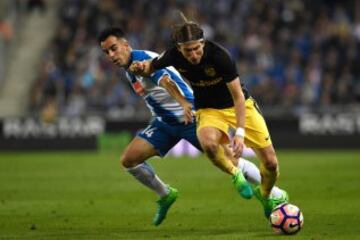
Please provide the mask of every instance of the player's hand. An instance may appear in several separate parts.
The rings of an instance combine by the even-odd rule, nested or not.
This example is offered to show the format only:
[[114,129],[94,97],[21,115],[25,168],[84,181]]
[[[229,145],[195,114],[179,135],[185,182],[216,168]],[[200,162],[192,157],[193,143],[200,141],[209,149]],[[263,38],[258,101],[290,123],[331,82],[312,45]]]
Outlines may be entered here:
[[135,62],[132,62],[128,69],[130,69],[128,70],[134,73],[142,72],[144,69],[144,64],[142,62],[138,61],[133,61]]
[[193,108],[192,104],[186,101],[185,101],[180,105],[182,106],[184,110],[185,120],[185,125],[189,123],[192,123],[193,121],[194,113],[193,115],[192,106]]
[[146,77],[146,75],[144,71],[145,71],[145,63],[143,62],[137,61],[133,61],[135,62],[132,62],[128,69],[131,72],[137,75],[144,76]]
[[244,138],[243,138],[239,136],[235,135],[232,141],[232,147],[234,155],[234,156],[236,159],[242,156],[242,154],[244,146]]

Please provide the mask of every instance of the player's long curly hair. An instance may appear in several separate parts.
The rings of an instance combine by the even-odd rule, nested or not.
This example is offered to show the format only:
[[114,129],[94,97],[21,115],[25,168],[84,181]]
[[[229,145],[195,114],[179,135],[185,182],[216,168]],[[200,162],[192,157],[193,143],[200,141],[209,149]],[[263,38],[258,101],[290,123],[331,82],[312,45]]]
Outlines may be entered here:
[[187,19],[181,11],[180,15],[183,21],[183,23],[182,24],[174,25],[173,28],[172,33],[172,37],[173,41],[177,44],[186,43],[186,42],[198,40],[203,39],[204,36],[203,31],[200,26],[196,23]]

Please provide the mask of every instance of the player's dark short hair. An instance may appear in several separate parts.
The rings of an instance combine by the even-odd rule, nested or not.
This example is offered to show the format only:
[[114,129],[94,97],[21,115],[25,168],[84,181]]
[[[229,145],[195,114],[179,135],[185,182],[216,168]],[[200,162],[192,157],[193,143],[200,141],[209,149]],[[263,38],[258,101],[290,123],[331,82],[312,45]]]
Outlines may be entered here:
[[115,27],[110,27],[105,29],[100,32],[97,38],[99,44],[104,41],[110,36],[114,36],[118,38],[122,38],[125,37],[125,33],[124,32],[121,28]]
[[172,36],[173,41],[178,44],[185,43],[191,41],[193,41],[203,39],[204,36],[203,31],[197,23],[193,22],[187,22],[180,25],[177,25],[173,27]]

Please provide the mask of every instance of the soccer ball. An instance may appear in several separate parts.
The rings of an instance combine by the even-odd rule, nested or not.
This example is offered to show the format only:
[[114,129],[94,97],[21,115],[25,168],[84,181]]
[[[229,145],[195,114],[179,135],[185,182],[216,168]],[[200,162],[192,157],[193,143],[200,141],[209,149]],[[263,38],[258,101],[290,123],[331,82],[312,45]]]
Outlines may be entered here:
[[303,226],[304,220],[303,215],[299,208],[296,206],[288,203],[284,203],[284,204],[277,206],[272,212],[269,219],[270,221],[271,226],[276,233],[281,234],[294,234],[300,231],[300,230]]

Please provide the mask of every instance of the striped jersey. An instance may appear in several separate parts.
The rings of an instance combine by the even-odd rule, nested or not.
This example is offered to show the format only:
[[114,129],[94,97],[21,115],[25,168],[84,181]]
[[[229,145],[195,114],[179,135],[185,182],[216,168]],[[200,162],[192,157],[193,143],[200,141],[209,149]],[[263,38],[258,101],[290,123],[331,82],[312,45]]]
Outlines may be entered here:
[[[153,116],[159,120],[169,124],[176,124],[184,122],[184,112],[181,106],[163,87],[159,86],[161,78],[166,75],[176,84],[180,92],[190,103],[194,104],[194,99],[192,90],[188,84],[183,80],[178,72],[172,67],[166,67],[156,71],[148,77],[143,77],[132,73],[126,70],[126,75],[136,93],[144,99]],[[158,56],[158,54],[154,52],[142,50],[132,50],[130,62],[150,60]]]

